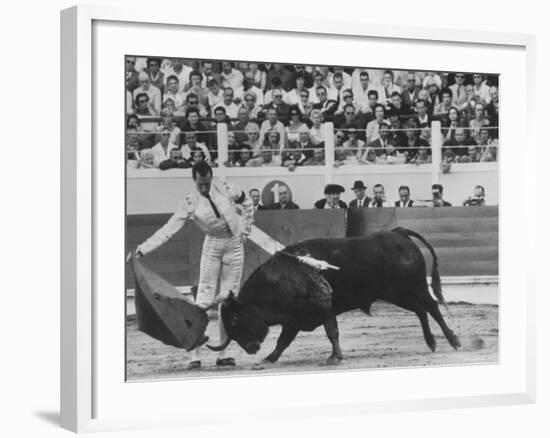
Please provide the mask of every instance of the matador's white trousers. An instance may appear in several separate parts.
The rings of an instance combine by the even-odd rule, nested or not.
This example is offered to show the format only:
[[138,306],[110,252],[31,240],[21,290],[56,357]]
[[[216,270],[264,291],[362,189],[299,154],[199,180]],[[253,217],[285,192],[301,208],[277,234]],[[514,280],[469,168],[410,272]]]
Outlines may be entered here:
[[[236,296],[239,290],[244,260],[244,250],[242,240],[238,237],[231,236],[215,237],[207,234],[203,243],[200,265],[200,276],[196,299],[196,304],[209,304],[214,300],[219,279],[220,285],[220,294],[224,295],[228,295],[231,290]],[[219,324],[220,341],[223,341],[227,336],[220,317]],[[193,350],[192,360],[200,360],[200,347]],[[224,357],[224,351],[219,353],[219,357]]]

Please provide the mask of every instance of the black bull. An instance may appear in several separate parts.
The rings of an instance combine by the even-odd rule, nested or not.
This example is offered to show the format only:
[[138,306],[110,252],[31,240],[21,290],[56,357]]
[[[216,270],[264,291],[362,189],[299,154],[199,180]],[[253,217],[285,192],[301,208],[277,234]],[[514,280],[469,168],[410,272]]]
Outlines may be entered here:
[[[249,354],[256,354],[267,334],[269,326],[282,324],[282,329],[275,348],[264,360],[274,363],[301,330],[311,331],[323,324],[332,346],[332,353],[328,360],[331,365],[337,363],[342,359],[336,315],[355,309],[360,309],[368,314],[372,303],[377,300],[382,300],[416,313],[420,321],[426,343],[433,352],[437,344],[430,330],[427,314],[431,315],[439,325],[451,346],[458,348],[460,343],[457,337],[447,325],[440,312],[438,304],[444,304],[438,269],[438,261],[433,247],[418,233],[402,228],[397,228],[391,231],[378,232],[364,237],[312,239],[287,247],[284,252],[277,253],[255,270],[242,287],[237,298],[232,293],[221,305],[221,316],[228,337],[220,347],[209,347],[216,350],[226,347],[232,338]],[[411,240],[411,236],[417,238],[427,246],[433,258],[432,275],[432,288],[438,301],[432,298],[428,289],[425,260],[417,245]],[[318,270],[288,255],[308,255],[319,260],[323,260],[341,269]]]

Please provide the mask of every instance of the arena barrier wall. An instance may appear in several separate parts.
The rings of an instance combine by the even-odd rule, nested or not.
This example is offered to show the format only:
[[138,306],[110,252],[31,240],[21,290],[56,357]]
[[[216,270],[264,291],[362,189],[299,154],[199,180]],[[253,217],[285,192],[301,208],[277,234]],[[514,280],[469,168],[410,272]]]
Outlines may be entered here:
[[[445,276],[498,276],[498,206],[493,206],[480,207],[415,208],[350,209],[348,214],[347,231],[347,236],[358,236],[384,229],[388,230],[398,226],[411,229],[421,234],[433,245],[440,260],[440,275]],[[431,269],[431,257],[423,245],[418,243],[428,263],[428,269]]]
[[[434,247],[440,260],[440,275],[447,277],[457,277],[498,276],[498,207],[484,207],[412,208],[351,209],[346,212],[342,210],[312,210],[258,211],[255,215],[255,226],[273,240],[285,246],[311,238],[357,236],[384,229],[388,230],[400,226],[420,232]],[[201,250],[204,233],[192,222],[188,222],[169,242],[143,259],[144,264],[176,286],[190,286],[198,283]],[[164,214],[127,216],[127,249],[133,250],[167,221],[170,215]],[[262,248],[248,239],[245,248],[245,265],[243,273],[243,281],[262,263],[268,259],[270,248]],[[426,258],[428,274],[431,270],[431,257],[423,245],[419,243],[420,248]],[[126,273],[127,289],[133,289],[133,277],[129,268]]]

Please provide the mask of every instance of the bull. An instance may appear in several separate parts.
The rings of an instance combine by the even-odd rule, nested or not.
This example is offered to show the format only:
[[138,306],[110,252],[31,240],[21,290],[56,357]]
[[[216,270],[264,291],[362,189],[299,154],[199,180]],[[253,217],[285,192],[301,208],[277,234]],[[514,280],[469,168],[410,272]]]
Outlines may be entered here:
[[[382,300],[413,312],[418,316],[426,343],[431,350],[435,352],[436,342],[429,327],[428,312],[439,325],[450,345],[457,350],[460,346],[460,341],[446,323],[439,309],[439,304],[446,305],[442,294],[437,255],[431,245],[419,233],[399,227],[389,231],[383,231],[360,237],[346,238],[323,238],[304,241],[288,247],[274,255],[252,273],[243,285],[238,296],[231,293],[220,305],[221,318],[227,333],[226,339],[218,346],[209,346],[214,352],[225,348],[233,339],[249,354],[257,353],[268,332],[270,326],[281,325],[282,329],[275,348],[263,361],[274,364],[300,331],[312,331],[322,325],[332,346],[332,353],[326,363],[330,365],[338,364],[343,358],[339,342],[339,332],[336,316],[358,308],[369,315],[372,302]],[[433,259],[431,281],[431,286],[437,301],[430,296],[426,276],[426,265],[423,255],[411,237],[415,237],[427,247]],[[322,270],[296,260],[301,256],[306,256],[326,262],[325,267],[329,265],[340,269]]]

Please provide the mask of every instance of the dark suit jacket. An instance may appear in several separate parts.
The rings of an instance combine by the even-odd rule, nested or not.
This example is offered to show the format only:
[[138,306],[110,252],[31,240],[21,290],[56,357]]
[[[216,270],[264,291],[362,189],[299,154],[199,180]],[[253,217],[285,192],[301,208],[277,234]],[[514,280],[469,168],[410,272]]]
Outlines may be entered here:
[[268,210],[268,208],[260,204],[258,204],[257,209],[258,210]]
[[[314,205],[317,209],[324,209],[326,204],[326,199],[322,199],[315,202]],[[340,208],[347,209],[347,204],[344,202],[340,200],[339,203]]]
[[[365,197],[363,200],[363,203],[362,208],[368,208],[369,203],[373,200],[370,197],[366,196]],[[358,201],[359,200],[355,199],[351,201],[349,205],[349,208],[358,208]]]
[[274,203],[271,209],[275,210],[290,209],[299,209],[299,206],[291,201],[288,203],[284,205],[286,206],[282,206],[280,202]]
[[410,110],[412,108],[414,108],[416,99],[418,98],[419,90],[420,89],[416,88],[415,89],[413,93],[413,100],[409,95],[409,91],[407,90],[403,91],[401,95],[402,99],[402,105]]
[[325,117],[332,117],[337,109],[338,106],[336,101],[334,100],[328,100],[323,103],[325,104],[319,103],[321,102],[313,104],[313,109],[320,109],[322,113]]

